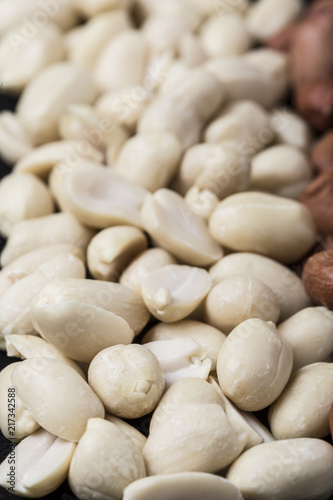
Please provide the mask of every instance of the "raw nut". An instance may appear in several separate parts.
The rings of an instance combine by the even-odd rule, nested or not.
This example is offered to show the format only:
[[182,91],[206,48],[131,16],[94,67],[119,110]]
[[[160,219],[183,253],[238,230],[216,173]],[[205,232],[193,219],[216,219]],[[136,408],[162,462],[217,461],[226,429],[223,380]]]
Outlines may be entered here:
[[142,28],[142,32],[148,44],[150,55],[154,57],[165,54],[169,54],[175,57],[179,56],[180,43],[183,37],[190,33],[190,31],[186,23],[183,19],[172,16],[163,16],[159,14],[156,14],[149,17],[144,24]]
[[307,186],[299,197],[299,201],[306,205],[309,209],[313,216],[319,231],[325,235],[333,235],[333,207],[332,203],[333,191],[333,173],[326,172],[321,174]]
[[157,243],[181,260],[186,263],[195,266],[206,266],[213,263],[222,257],[222,250],[215,240],[210,236],[206,225],[200,217],[194,214],[183,198],[170,190],[165,189],[161,189],[152,194],[147,195],[141,210],[142,223],[149,234]]
[[210,268],[210,273],[213,279],[214,286],[232,275],[247,274],[261,281],[273,291],[278,302],[281,312],[280,321],[283,321],[300,310],[310,306],[310,299],[306,293],[301,279],[287,267],[269,258],[260,255],[243,252],[227,255]]
[[[163,17],[170,16],[183,19],[191,30],[195,31],[198,27],[202,19],[202,8],[195,7],[191,1],[190,5],[187,0],[184,2],[180,2],[177,0],[159,0],[158,4],[155,0],[137,0],[136,5],[137,9],[136,13],[138,18],[141,22],[146,18],[154,14],[158,14]],[[212,6],[207,8],[211,10]]]
[[276,142],[289,145],[299,149],[307,153],[311,145],[312,140],[310,128],[308,123],[296,113],[285,109],[280,108],[272,113],[270,121],[270,128],[274,131]]
[[304,366],[319,362],[325,361],[333,352],[333,312],[324,307],[311,307],[302,310],[297,313],[284,322],[279,324],[277,328],[281,336],[288,342],[292,349],[294,361],[293,366],[293,372]]
[[305,264],[302,277],[305,288],[309,296],[316,304],[320,304],[328,308],[333,310],[333,298],[332,294],[333,278],[333,251],[328,250],[326,251],[320,252],[312,256]]
[[69,244],[77,246],[85,251],[94,234],[92,230],[81,225],[74,215],[64,212],[41,217],[35,219],[23,221],[15,225],[1,255],[1,266],[3,267],[25,254],[37,249],[55,244]]
[[297,23],[291,23],[276,34],[269,38],[268,42],[268,46],[272,49],[285,52],[289,52],[292,46],[293,40],[297,30]]
[[333,127],[333,78],[329,79],[319,80],[302,85],[297,92],[295,104],[299,112],[318,132],[323,132]]
[[333,492],[332,481],[333,449],[330,444],[318,439],[301,438],[289,440],[276,441],[259,445],[247,451],[233,463],[227,474],[227,479],[240,489],[244,497],[259,500],[285,500],[297,500],[301,498],[308,499],[315,498],[319,500],[327,500]]
[[182,472],[184,473],[159,475],[145,478],[135,481],[124,490],[123,500],[158,500],[168,500],[172,498],[179,500],[186,500],[190,498],[193,500],[201,500],[203,497],[212,500],[241,500],[242,496],[239,490],[231,483],[224,478],[211,474],[196,472]]
[[2,178],[0,185],[0,231],[5,237],[9,236],[14,226],[23,220],[36,218],[54,213],[54,204],[50,192],[43,182],[34,176],[29,174],[17,174],[10,174]]
[[330,433],[329,422],[329,416],[331,404],[333,397],[333,363],[314,363],[299,369],[292,375],[289,382],[280,396],[269,409],[268,417],[271,430],[276,439],[289,439],[305,437],[312,438],[324,438]]
[[168,252],[160,248],[152,248],[144,251],[134,259],[124,271],[119,280],[121,284],[134,291],[141,296],[142,294],[142,284],[144,280],[153,270],[158,269],[166,265],[177,264],[176,259]]
[[217,371],[219,383],[224,393],[235,403],[238,408],[248,411],[257,411],[267,407],[275,401],[282,392],[288,381],[292,369],[293,357],[291,348],[287,342],[282,339],[272,322],[265,322],[259,319],[249,319],[237,326],[229,335],[223,344],[220,350],[217,363]]
[[7,164],[12,165],[18,161],[32,150],[32,144],[19,121],[16,114],[6,110],[0,113],[0,145],[1,157]]
[[330,428],[332,437],[333,439],[333,402],[331,407],[330,414]]
[[235,56],[242,54],[250,48],[252,41],[251,37],[247,30],[245,20],[237,14],[231,14],[227,16],[210,16],[200,29],[200,36],[202,45],[208,58],[226,57]]
[[280,309],[276,298],[273,291],[263,283],[250,275],[235,275],[224,280],[211,289],[205,301],[205,318],[208,324],[217,328],[228,334],[237,326],[244,321],[253,318],[258,318],[264,321],[271,321],[276,324],[280,314]]
[[[56,490],[63,482],[66,478],[69,470],[71,460],[76,447],[75,443],[63,440],[51,434],[43,429],[39,429],[33,434],[26,438],[9,454],[0,467],[0,485],[11,492],[14,489],[16,495],[31,498],[41,498]],[[20,464],[20,467],[13,466],[13,461]],[[14,481],[10,481],[13,476]]]
[[142,450],[147,440],[147,438],[133,426],[121,419],[109,413],[105,413],[105,420],[112,423],[117,427],[132,440],[135,446]]
[[315,168],[320,172],[329,172],[333,173],[333,131],[328,131],[316,144],[311,153],[311,160]]
[[[35,145],[43,144],[57,140],[58,136],[58,121],[60,116],[69,104],[80,103],[90,104],[96,99],[96,91],[93,85],[90,75],[86,70],[68,62],[64,62],[51,65],[38,73],[27,86],[21,96],[18,103],[17,110],[18,116],[25,130]],[[53,84],[58,81],[58,85]]]
[[87,262],[89,270],[92,276],[98,280],[111,281],[118,281],[122,271],[139,253],[147,248],[148,244],[147,239],[142,231],[137,228],[129,226],[116,226],[114,227],[105,229],[99,232],[91,241],[87,250]]
[[316,228],[310,210],[296,201],[273,195],[257,192],[244,192],[230,196],[221,202],[211,216],[209,223],[210,234],[221,244],[233,250],[260,253],[284,263],[292,263],[302,258],[311,248],[315,243],[317,236]]
[[169,265],[152,271],[142,284],[142,293],[143,299],[147,307],[154,316],[161,321],[168,323],[178,321],[184,318],[193,312],[204,299],[211,287],[212,283],[211,278],[206,270],[194,267],[175,265]]
[[186,194],[184,199],[194,213],[199,216],[207,223],[211,215],[217,206],[219,202],[219,198],[215,194],[210,191],[205,189],[201,192],[196,186],[192,186]]
[[[104,408],[100,400],[87,383],[73,368],[58,360],[42,357],[25,359],[13,371],[11,379],[13,384],[16,388],[18,395],[36,420],[44,429],[63,439],[76,442],[82,437],[89,419],[95,417],[104,418]],[[59,408],[63,409],[60,413]]]
[[72,491],[77,497],[83,500],[93,499],[100,500],[108,499],[121,500],[126,486],[146,475],[145,465],[141,451],[124,432],[111,422],[97,418],[92,418],[88,422],[85,432],[78,444],[71,462],[69,474],[69,484]]
[[126,346],[120,344],[103,350],[97,354],[90,364],[88,374],[89,383],[92,388],[101,399],[107,411],[122,418],[138,418],[148,414],[155,409],[163,393],[165,382],[162,368],[157,359],[147,348],[138,344],[134,344]]
[[138,134],[127,141],[123,146],[113,167],[119,175],[144,188],[153,193],[160,188],[167,187],[176,173],[181,155],[181,148],[178,139],[170,133],[166,132],[149,132],[151,133]]
[[106,11],[112,11],[118,9],[129,9],[134,1],[132,0],[74,0],[74,4],[76,8],[83,16],[88,18],[93,17],[97,15]]
[[[19,441],[36,431],[40,426],[32,416],[16,393],[15,388],[11,381],[11,374],[16,367],[20,365],[20,362],[15,362],[10,364],[1,370],[0,375],[0,429],[4,437],[16,444]],[[9,414],[11,411],[13,407],[15,416],[11,426],[9,423]],[[8,399],[13,399],[10,407]]]

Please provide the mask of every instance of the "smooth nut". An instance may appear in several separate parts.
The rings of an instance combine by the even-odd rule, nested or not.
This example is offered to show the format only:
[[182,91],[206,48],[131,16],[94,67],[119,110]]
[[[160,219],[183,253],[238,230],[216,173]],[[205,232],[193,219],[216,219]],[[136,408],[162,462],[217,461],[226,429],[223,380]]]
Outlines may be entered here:
[[133,426],[121,419],[109,413],[105,413],[105,420],[112,423],[117,427],[132,440],[135,446],[142,450],[147,440],[147,438]]
[[304,84],[297,90],[295,101],[295,105],[301,115],[319,132],[323,132],[333,127],[333,77],[324,79],[312,81]]
[[7,164],[12,165],[18,161],[24,156],[30,152],[33,146],[32,146],[31,142],[17,118],[16,114],[6,110],[0,113],[0,145],[1,157]]
[[297,148],[304,152],[308,152],[312,142],[311,130],[309,124],[304,119],[294,112],[284,109],[278,109],[271,114],[270,126],[275,134],[275,140],[279,143],[286,144]]
[[217,206],[219,202],[219,198],[215,194],[208,190],[201,191],[198,187],[194,186],[187,192],[184,199],[194,213],[199,216],[207,223],[211,215]]
[[333,235],[333,209],[332,205],[333,187],[333,173],[324,172],[311,182],[303,191],[299,197],[299,201],[303,203],[311,211],[319,231],[325,235]]
[[318,171],[323,172],[333,172],[333,131],[328,131],[316,144],[311,153],[311,159],[314,166]]
[[232,14],[227,16],[210,16],[200,29],[200,37],[204,49],[209,58],[226,57],[238,55],[242,54],[250,48],[252,41],[247,29],[244,19],[241,16]]
[[302,3],[298,0],[262,0],[250,7],[247,19],[247,26],[250,33],[254,38],[260,41],[265,41],[287,26],[300,15],[302,8]]
[[317,253],[310,258],[306,263],[304,267],[302,277],[305,288],[310,298],[317,304],[322,305],[330,309],[333,309],[333,299],[331,291],[333,284],[333,275],[332,271],[333,263],[333,251],[328,250],[326,251]]

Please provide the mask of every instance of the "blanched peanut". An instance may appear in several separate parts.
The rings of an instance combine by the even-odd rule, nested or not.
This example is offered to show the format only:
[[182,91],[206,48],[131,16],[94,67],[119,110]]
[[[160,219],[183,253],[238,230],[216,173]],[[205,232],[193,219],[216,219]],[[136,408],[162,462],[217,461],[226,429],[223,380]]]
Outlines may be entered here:
[[203,47],[209,58],[225,57],[237,55],[244,53],[249,49],[252,41],[250,36],[247,30],[245,22],[242,17],[236,14],[232,14],[227,16],[212,16],[205,22],[201,28],[200,35]]
[[230,0],[220,0],[217,2],[203,2],[200,0],[189,0],[189,5],[197,9],[203,18],[214,15],[236,14],[245,16],[248,10],[249,6],[249,0],[234,0],[230,2]]
[[205,473],[195,472],[183,472],[183,473],[159,475],[145,478],[135,481],[125,488],[124,493],[123,500],[158,500],[168,500],[172,498],[179,500],[200,500],[203,498],[208,498],[212,500],[241,500],[242,496],[239,490],[231,483],[224,478]]
[[160,341],[164,341],[182,339],[192,339],[206,350],[206,356],[212,360],[212,370],[216,370],[216,364],[218,353],[226,337],[222,332],[213,327],[199,321],[187,320],[183,320],[172,324],[159,323],[147,332],[143,339],[143,343],[150,343]]
[[219,198],[213,193],[209,190],[205,189],[201,191],[200,189],[195,186],[191,187],[186,194],[184,199],[194,213],[199,216],[208,224],[209,219],[213,212],[216,208],[219,203]]
[[109,413],[105,413],[105,420],[112,423],[117,427],[132,440],[135,446],[142,450],[147,440],[147,438],[133,426],[129,424],[123,420]]
[[2,340],[5,335],[16,334],[36,334],[32,321],[30,309],[30,304],[32,300],[46,283],[56,278],[84,278],[85,274],[85,269],[81,260],[70,254],[61,254],[47,261],[30,274],[16,282],[3,293],[0,298],[0,337]]
[[54,24],[50,22],[45,26],[38,29],[33,37],[29,40],[29,44],[21,35],[21,39],[18,37],[17,43],[13,43],[15,36],[13,33],[20,33],[21,24],[13,26],[11,30],[2,37],[0,45],[0,77],[2,84],[2,88],[7,92],[20,93],[25,87],[34,77],[38,73],[44,68],[63,59],[65,52],[65,46],[62,35],[58,27]]
[[[14,369],[21,364],[19,362],[15,362],[2,369],[0,373],[0,429],[5,438],[14,442],[19,441],[37,430],[40,426],[32,416],[16,393],[13,385],[11,381],[11,376]],[[8,420],[9,416],[8,405],[8,399],[12,398],[14,398],[12,404],[15,409],[14,413],[15,415],[14,424],[9,427]]]
[[4,267],[0,272],[0,295],[4,293],[9,287],[17,281],[27,276],[33,272],[44,263],[60,254],[69,253],[80,259],[84,264],[84,256],[82,251],[78,246],[67,244],[54,245],[46,246],[23,255]]
[[227,474],[227,479],[240,489],[244,497],[259,500],[286,500],[297,500],[301,498],[308,500],[315,498],[319,500],[327,500],[333,492],[332,479],[333,455],[333,447],[328,443],[315,439],[293,439],[262,444],[247,451],[233,463]]
[[176,58],[179,54],[179,49],[181,40],[186,34],[190,33],[188,26],[184,19],[172,15],[166,16],[156,14],[149,17],[143,25],[142,32],[149,46],[149,51],[151,55],[157,55],[165,53],[169,54]]
[[329,435],[329,414],[331,405],[333,398],[333,363],[315,363],[299,369],[292,376],[288,384],[280,396],[271,407],[269,411],[269,421],[272,433],[276,439],[289,439],[302,437],[315,438],[322,438]]
[[100,13],[111,10],[122,9],[129,9],[134,0],[73,0],[76,7],[82,15],[89,18],[95,16]]
[[167,132],[150,132],[152,133],[139,134],[129,140],[124,144],[114,165],[114,169],[119,175],[144,188],[154,193],[159,188],[167,187],[176,172],[181,155],[181,150],[179,142],[176,137]]
[[76,449],[70,466],[69,477],[70,488],[77,497],[82,500],[94,499],[99,500],[104,500],[108,499],[121,500],[123,495],[123,491],[127,485],[140,478],[145,477],[146,473],[144,461],[140,449],[136,447],[131,439],[124,432],[111,422],[97,418],[93,418],[88,421],[87,428]]
[[170,190],[164,189],[160,189],[152,195],[147,195],[141,211],[142,222],[146,230],[156,242],[184,262],[196,266],[206,266],[218,260],[222,255],[222,249],[210,236],[206,226],[202,219],[191,211],[191,210],[181,197]]
[[292,111],[284,109],[279,109],[272,113],[270,121],[270,126],[275,134],[275,139],[278,143],[287,144],[296,147],[302,151],[307,152],[311,145],[312,140],[310,128],[307,122],[301,117]]
[[8,237],[15,225],[23,220],[36,218],[54,213],[54,205],[49,191],[45,184],[33,175],[27,174],[17,174],[6,175],[1,181],[0,186],[0,231],[4,236]]
[[11,377],[12,383],[16,387],[18,395],[36,420],[44,429],[61,438],[75,442],[79,441],[84,432],[89,418],[97,417],[104,418],[104,409],[100,400],[90,387],[84,380],[73,368],[58,360],[42,357],[24,360],[14,370]]
[[251,318],[258,318],[264,321],[270,321],[276,323],[280,315],[280,309],[276,298],[273,291],[263,283],[252,276],[248,275],[235,275],[224,280],[211,289],[205,301],[205,318],[208,323],[228,334],[238,325],[244,321]]
[[147,191],[140,187],[133,184],[127,180],[122,178],[116,173],[111,170],[95,164],[88,164],[88,163],[69,173],[65,180],[65,202],[67,209],[74,213],[77,218],[83,223],[94,227],[101,228],[107,227],[119,224],[126,224],[141,227],[140,210],[146,196]]
[[205,121],[209,119],[221,106],[225,97],[224,89],[214,76],[202,69],[194,69],[189,72],[187,76],[181,80],[177,86],[159,95],[150,103],[140,119],[138,129],[140,133],[148,132],[165,131],[173,133],[179,140],[184,151],[186,149],[199,141],[201,129]]
[[154,410],[163,393],[165,382],[162,368],[157,359],[147,348],[138,344],[134,344],[126,346],[120,344],[103,350],[97,354],[90,364],[88,374],[89,384],[101,399],[106,409],[114,415],[125,418],[137,418],[145,415]]
[[6,110],[0,113],[0,155],[3,160],[10,165],[12,165],[22,158],[22,157],[30,152],[32,148],[32,144],[19,121],[16,114]]
[[200,23],[202,18],[202,14],[199,9],[190,2],[190,3],[186,0],[179,2],[179,0],[159,0],[157,3],[156,0],[137,0],[136,3],[137,12],[136,13],[140,21],[144,18],[157,14],[161,17],[174,17],[179,18],[185,21],[187,25],[192,31],[196,30]]
[[270,192],[278,195],[297,199],[312,177],[313,172],[307,157],[295,147],[288,145],[275,145],[261,152],[253,158],[251,169],[251,188],[255,190],[261,190]]
[[127,11],[123,10],[115,10],[108,12],[103,12],[94,16],[86,23],[69,32],[66,37],[67,53],[67,58],[72,62],[92,71],[98,57],[107,43],[120,32],[131,28],[131,23]]
[[288,268],[269,258],[255,254],[242,252],[229,255],[223,258],[210,268],[210,273],[213,279],[214,285],[232,276],[242,274],[248,274],[261,281],[273,291],[278,302],[281,312],[280,321],[284,320],[306,307],[310,306],[310,300],[299,277]]
[[217,363],[217,372],[220,386],[225,394],[241,409],[248,411],[257,411],[266,407],[275,401],[282,392],[288,381],[291,372],[293,360],[292,351],[288,344],[279,335],[277,330],[271,322],[267,323],[259,319],[249,319],[239,325],[232,331],[223,344],[220,350]]
[[[18,116],[25,130],[35,145],[42,144],[57,140],[58,136],[58,120],[63,111],[69,104],[80,103],[91,104],[97,95],[90,76],[86,70],[67,62],[51,65],[40,72],[34,77],[25,89],[19,100],[17,110]],[[54,85],[55,80],[58,84]]]
[[147,61],[147,44],[142,33],[134,30],[126,30],[113,38],[103,49],[96,63],[93,75],[94,82],[100,91],[108,91],[132,85],[142,85]]
[[41,217],[36,219],[23,221],[15,225],[1,255],[1,265],[5,266],[21,256],[27,253],[37,249],[55,244],[69,244],[77,246],[85,250],[94,234],[92,230],[85,227],[70,213],[59,213]]
[[89,270],[92,276],[98,280],[113,281],[118,281],[122,271],[131,260],[142,251],[147,248],[148,244],[147,240],[143,232],[135,227],[127,226],[116,226],[116,227],[104,229],[95,236],[90,243],[87,250],[87,262]]
[[[0,485],[10,491],[10,485],[14,490],[16,495],[31,498],[38,498],[43,497],[56,490],[63,482],[66,478],[68,473],[71,460],[76,446],[75,444],[56,437],[42,428],[30,436],[24,439],[16,448],[14,454],[10,453],[0,467]],[[20,464],[19,468],[14,466],[14,475],[12,461]],[[13,482],[15,486],[11,485],[9,481],[10,476],[14,478]]]
[[278,330],[281,336],[288,342],[292,349],[294,358],[293,370],[295,371],[304,366],[319,362],[324,361],[333,353],[333,312],[324,307],[310,307],[302,310],[285,321],[278,326]]
[[160,248],[153,248],[146,250],[136,257],[124,271],[120,278],[120,283],[139,294],[141,297],[142,293],[142,284],[144,280],[153,270],[158,269],[166,265],[176,264],[176,261],[169,252]]
[[257,252],[266,255],[284,263],[292,263],[303,257],[315,243],[317,236],[317,232],[311,212],[301,203],[281,197],[258,192],[245,192],[230,196],[220,203],[211,216],[209,223],[210,234],[220,243],[231,249],[239,251]]
[[167,323],[178,321],[184,318],[194,311],[204,299],[211,287],[212,281],[207,271],[202,269],[188,266],[173,265],[169,265],[152,271],[142,284],[142,297],[147,307],[156,318]]

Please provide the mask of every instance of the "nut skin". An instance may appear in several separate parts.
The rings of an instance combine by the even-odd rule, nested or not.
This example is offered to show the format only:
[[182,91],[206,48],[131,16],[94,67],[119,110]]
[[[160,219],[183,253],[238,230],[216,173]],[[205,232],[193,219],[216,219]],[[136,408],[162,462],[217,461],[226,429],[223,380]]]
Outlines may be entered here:
[[291,24],[276,34],[271,37],[268,42],[268,46],[273,49],[285,52],[289,52],[292,46],[296,31],[296,24]]
[[333,206],[332,202],[333,196],[333,173],[323,173],[309,184],[298,199],[307,206],[312,213],[315,221],[320,232],[326,235],[333,235]]
[[333,78],[318,80],[304,84],[298,90],[296,94],[295,105],[300,113],[317,131],[321,132],[333,127]]
[[316,170],[320,172],[331,172],[333,175],[333,130],[330,130],[320,139],[313,149],[311,153],[311,161]]
[[323,305],[332,310],[333,310],[333,297],[332,293],[333,283],[333,253],[332,249],[327,251],[319,252],[310,258],[305,265],[302,276],[304,285],[307,292],[310,297],[315,303]]

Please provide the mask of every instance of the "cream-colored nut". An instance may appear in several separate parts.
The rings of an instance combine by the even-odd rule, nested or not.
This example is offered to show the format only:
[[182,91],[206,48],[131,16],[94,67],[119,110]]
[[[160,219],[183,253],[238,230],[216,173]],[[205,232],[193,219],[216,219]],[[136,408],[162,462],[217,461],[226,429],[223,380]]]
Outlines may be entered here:
[[20,159],[16,165],[14,171],[20,173],[29,173],[46,178],[55,165],[59,163],[63,165],[63,168],[71,169],[78,167],[86,161],[90,161],[98,163],[102,163],[104,157],[102,153],[90,143],[85,140],[62,140],[39,146]]
[[178,139],[168,132],[149,132],[151,133],[139,134],[128,140],[122,148],[114,166],[115,171],[121,176],[146,189],[153,192],[168,185],[176,173],[181,155],[181,148]]
[[242,274],[250,275],[261,281],[273,291],[278,302],[281,312],[280,321],[283,321],[304,308],[310,306],[310,300],[306,293],[301,280],[295,273],[285,266],[269,258],[260,255],[242,252],[229,255],[223,258],[210,268],[210,273],[212,277],[214,286],[215,285],[232,276]]
[[184,196],[193,185],[200,190],[207,190],[215,194],[219,199],[223,199],[228,196],[237,192],[247,191],[250,178],[250,158],[242,154],[237,141],[225,141],[220,144],[205,143],[196,145],[187,150],[183,158],[175,183],[176,190]]
[[199,140],[203,123],[219,110],[225,98],[225,92],[223,87],[214,76],[202,69],[192,69],[176,86],[159,95],[148,105],[139,122],[138,129],[140,133],[148,132],[165,131],[173,133],[179,140],[183,150],[200,141]]
[[118,417],[114,416],[109,413],[105,413],[105,420],[112,423],[117,427],[133,441],[134,445],[138,447],[142,451],[143,448],[147,440],[145,436],[134,427]]
[[51,214],[54,210],[54,205],[49,191],[45,184],[33,175],[20,173],[7,175],[3,178],[0,184],[0,232],[8,238],[13,228],[17,223],[27,219],[37,218]]
[[93,227],[102,228],[120,224],[126,224],[141,227],[140,209],[146,197],[147,191],[140,187],[121,177],[110,169],[105,168],[96,164],[86,164],[77,169],[75,169],[66,176],[64,185],[65,191],[65,200],[67,208],[83,223]]
[[67,53],[67,58],[72,62],[92,71],[97,60],[105,45],[114,37],[119,33],[131,27],[131,22],[128,15],[128,11],[119,9],[114,11],[100,13],[93,17],[86,23],[69,32],[66,37]]
[[75,442],[79,441],[85,430],[89,418],[97,417],[104,418],[104,408],[100,400],[87,383],[73,368],[58,360],[42,357],[26,359],[13,370],[11,378],[13,384],[16,388],[18,395],[37,422],[47,431],[63,439]]
[[122,127],[116,124],[109,119],[102,117],[93,107],[82,104],[74,104],[69,106],[60,117],[59,122],[59,128],[60,134],[63,139],[71,140],[88,141],[95,148],[99,150],[104,154],[109,147],[109,157],[114,161],[117,157],[122,146],[127,140],[129,136],[128,132]]
[[136,11],[139,21],[153,15],[158,15],[162,17],[168,17],[179,18],[185,21],[188,27],[193,31],[197,29],[202,19],[202,14],[198,8],[193,3],[186,0],[179,2],[179,0],[160,0],[157,2],[154,0],[136,0]]
[[200,34],[203,47],[209,58],[234,56],[242,54],[250,48],[252,40],[247,30],[245,21],[242,17],[236,14],[231,14],[226,16],[212,16],[205,22],[201,28]]
[[68,244],[53,245],[41,248],[25,254],[15,260],[3,268],[0,272],[0,295],[4,293],[9,287],[19,280],[26,277],[47,261],[60,254],[69,253],[80,259],[84,264],[84,256],[82,250],[76,246]]
[[89,384],[100,398],[108,411],[117,416],[131,419],[143,416],[155,409],[163,393],[165,382],[162,368],[157,359],[147,348],[138,344],[118,345],[105,349],[96,355],[89,367],[88,376]]
[[172,498],[179,500],[200,500],[203,498],[209,498],[209,500],[221,500],[222,497],[225,500],[242,500],[242,496],[239,490],[231,483],[224,478],[216,476],[212,474],[196,472],[184,472],[176,474],[167,474],[144,478],[133,482],[124,491],[123,500],[158,500],[168,500]]
[[333,363],[315,363],[299,369],[292,376],[288,384],[280,396],[271,407],[269,411],[269,420],[271,431],[276,439],[288,439],[304,437],[313,438],[321,438],[329,435],[329,413],[333,398]]
[[317,237],[317,232],[311,212],[302,204],[296,201],[273,195],[257,192],[241,193],[230,196],[220,203],[211,216],[209,223],[210,233],[218,242],[233,250],[249,252],[255,252],[266,255],[284,263],[291,263],[301,259],[314,244]]
[[32,321],[30,309],[30,304],[32,300],[39,292],[44,285],[51,280],[58,278],[85,278],[85,267],[81,260],[70,254],[60,254],[41,265],[32,273],[16,282],[1,295],[0,300],[0,338],[12,334],[36,334]]
[[289,344],[293,351],[294,359],[293,370],[295,371],[304,366],[319,362],[325,361],[333,352],[333,312],[324,307],[311,307],[302,310],[285,321],[278,326],[278,330],[280,334]]
[[246,15],[249,8],[249,0],[233,0],[231,3],[230,0],[219,0],[216,2],[203,2],[200,0],[189,0],[189,4],[196,8],[199,12],[203,18],[214,15],[224,15],[231,14]]
[[13,334],[5,336],[6,348],[8,357],[17,357],[23,360],[26,359],[38,357],[43,357],[55,359],[64,363],[71,367],[76,371],[85,379],[84,373],[77,363],[62,354],[60,350],[54,345],[49,343],[43,339],[36,336],[28,335],[17,335]]
[[[68,473],[72,457],[76,447],[75,443],[70,442],[56,437],[42,428],[30,436],[24,439],[6,458],[0,467],[0,485],[10,491],[15,491],[15,495],[31,498],[38,498],[43,497],[56,490],[63,482],[66,478]],[[10,481],[13,477],[12,485]]]
[[0,45],[0,77],[2,84],[2,89],[7,92],[20,93],[36,74],[46,67],[57,62],[62,60],[65,54],[65,46],[62,34],[57,26],[50,22],[45,26],[38,29],[32,38],[28,40],[22,37],[16,39],[16,44],[14,41],[13,33],[19,33],[21,26],[20,24],[14,26],[2,37]]
[[176,264],[176,260],[166,251],[160,248],[152,248],[144,251],[134,259],[124,271],[120,278],[120,283],[139,294],[141,297],[142,293],[141,290],[143,281],[153,270],[158,269],[166,265]]
[[296,147],[302,151],[307,152],[311,146],[312,138],[310,128],[307,122],[301,117],[292,111],[284,109],[277,109],[272,113],[270,121],[270,128],[274,131],[276,142],[290,145]]
[[162,83],[161,81],[160,90],[161,94],[168,93],[171,89],[175,89],[181,82],[191,74],[191,68],[183,60],[179,59],[173,59],[172,60],[170,56],[170,61],[166,65],[164,77]]
[[160,189],[152,195],[147,195],[141,211],[142,222],[146,230],[157,243],[184,262],[196,266],[207,266],[222,257],[222,249],[213,239],[209,234],[206,225],[202,219],[191,210],[182,197],[170,190],[164,189]]
[[206,55],[203,48],[199,37],[189,32],[190,33],[186,33],[181,37],[179,47],[179,54],[180,58],[189,68],[201,65],[206,59]]
[[194,213],[199,216],[207,223],[210,217],[220,201],[218,197],[213,193],[207,189],[201,190],[194,185],[186,194],[184,199]]
[[212,370],[216,370],[216,364],[218,353],[226,337],[222,332],[213,327],[199,321],[187,320],[181,320],[181,321],[169,324],[163,323],[159,323],[148,331],[143,338],[143,343],[150,343],[160,341],[164,341],[182,339],[191,339],[204,348],[206,353],[206,357],[212,359]]
[[132,0],[74,0],[74,4],[79,11],[82,15],[89,18],[97,15],[101,13],[118,9],[129,9],[134,1]]
[[290,24],[299,16],[303,7],[301,0],[261,0],[250,8],[247,19],[247,27],[252,36],[258,40],[265,41]]
[[[14,369],[21,364],[19,362],[15,362],[2,369],[0,373],[0,429],[4,437],[5,437],[15,443],[36,431],[40,426],[32,416],[16,393],[16,391],[11,381],[11,376]],[[12,417],[9,413],[14,413],[14,420]],[[14,399],[9,403],[8,399]]]
[[288,381],[292,369],[293,357],[289,344],[281,338],[272,322],[267,323],[259,319],[249,319],[240,324],[232,331],[223,344],[220,350],[217,362],[217,372],[220,386],[225,394],[241,409],[248,411],[257,411],[266,407],[275,401],[282,392]]
[[96,63],[93,74],[93,78],[96,85],[99,90],[104,92],[130,86],[142,85],[144,77],[148,54],[148,48],[146,40],[141,32],[133,30],[127,30],[120,33],[112,39],[103,49]]
[[117,226],[105,229],[98,233],[91,241],[88,247],[87,254],[87,262],[89,270],[92,276],[98,280],[111,281],[118,281],[121,273],[128,263],[132,261],[134,257],[147,248],[148,244],[147,239],[143,232],[137,228],[129,226]]
[[168,265],[158,269],[154,269],[142,283],[142,297],[147,307],[156,318],[167,323],[178,321],[184,318],[194,311],[204,299],[212,286],[212,280],[207,271],[200,268],[176,265]]
[[12,231],[4,249],[1,255],[1,266],[5,266],[25,254],[37,249],[55,244],[68,244],[77,246],[84,250],[86,249],[94,234],[92,230],[85,227],[77,220],[75,216],[69,213],[59,213],[20,222],[16,224]]
[[16,114],[6,110],[0,113],[0,155],[5,162],[12,165],[18,161],[32,150],[32,144],[19,121]]
[[330,444],[318,439],[293,439],[262,444],[247,451],[233,463],[227,474],[227,479],[240,489],[245,498],[254,498],[258,500],[283,500],[287,498],[293,500],[315,498],[319,500],[325,500],[329,498],[333,491],[332,481],[333,449]]
[[240,154],[243,156],[253,155],[258,151],[262,149],[270,143],[274,135],[269,129],[269,114],[258,104],[251,101],[240,101],[232,104],[225,107],[221,115],[212,122],[207,128],[205,134],[205,141],[212,143],[219,143],[226,140],[233,140],[238,141]]
[[252,159],[251,174],[251,188],[255,190],[261,190],[270,192],[278,195],[297,199],[312,178],[313,172],[310,163],[305,154],[295,147],[288,145],[275,145],[261,152]]
[[177,381],[187,377],[198,377],[207,380],[212,367],[212,361],[207,355],[207,350],[191,338],[178,338],[180,339],[162,340],[146,343],[145,347],[155,355],[162,367],[165,379],[165,389],[167,390],[171,385]]
[[149,46],[149,51],[151,55],[167,53],[171,54],[176,58],[179,54],[179,47],[181,39],[185,34],[190,32],[185,20],[179,17],[173,16],[164,16],[158,13],[148,17],[142,28],[142,32]]
[[205,318],[207,323],[219,329],[228,334],[237,326],[244,321],[253,318],[258,318],[264,321],[271,321],[276,324],[280,314],[280,309],[277,300],[273,291],[262,282],[250,275],[235,275],[224,280],[211,289],[205,301]]
[[[38,145],[57,140],[58,138],[58,121],[60,116],[69,104],[80,103],[90,104],[96,99],[96,92],[89,73],[85,69],[68,62],[52,64],[38,73],[27,86],[20,98],[17,109],[18,116],[24,128],[34,144]],[[53,82],[58,82],[56,86]]]
[[146,476],[145,466],[141,450],[137,448],[126,434],[113,423],[97,418],[89,419],[87,428],[76,449],[71,464],[69,474],[69,485],[74,494],[81,500],[88,500],[93,498],[97,500],[121,500],[126,486],[138,479]]

